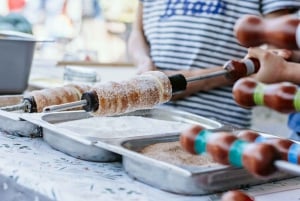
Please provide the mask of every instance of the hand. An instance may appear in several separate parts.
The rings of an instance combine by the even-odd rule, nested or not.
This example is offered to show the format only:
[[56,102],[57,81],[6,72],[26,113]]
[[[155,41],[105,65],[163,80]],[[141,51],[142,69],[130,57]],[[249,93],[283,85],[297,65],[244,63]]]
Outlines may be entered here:
[[140,60],[138,64],[137,65],[137,74],[141,74],[148,71],[153,71],[157,70],[156,66],[154,64],[151,59],[152,58],[146,57],[144,59]]
[[291,60],[293,55],[293,51],[285,49],[274,49],[270,50],[271,52],[279,56],[280,56],[286,60]]
[[269,83],[273,83],[285,81],[283,77],[282,78],[283,72],[284,72],[287,65],[287,61],[283,58],[289,58],[289,53],[287,49],[287,51],[273,50],[264,50],[260,48],[249,48],[247,57],[257,58],[260,62],[260,67],[259,72],[252,76],[260,82]]
[[279,56],[283,57],[286,61],[300,63],[300,51],[296,50],[279,49],[271,49],[270,51],[278,55]]

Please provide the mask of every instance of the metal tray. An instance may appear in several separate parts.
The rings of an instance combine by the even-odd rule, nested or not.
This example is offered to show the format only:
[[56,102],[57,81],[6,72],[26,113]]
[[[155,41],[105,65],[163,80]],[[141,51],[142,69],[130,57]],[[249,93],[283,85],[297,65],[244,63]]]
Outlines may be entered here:
[[[125,137],[113,138],[104,138],[89,136],[83,136],[79,133],[65,128],[60,128],[55,124],[59,123],[89,118],[93,118],[92,114],[82,111],[70,111],[68,112],[46,113],[34,116],[24,116],[24,120],[28,121],[42,127],[43,138],[49,145],[58,150],[75,157],[85,160],[106,162],[119,160],[120,156],[114,152],[108,151],[104,147],[94,146],[97,141],[101,141],[110,144],[118,144]],[[185,112],[180,111],[167,108],[155,108],[153,109],[136,111],[131,113],[123,114],[127,116],[138,116],[147,117],[155,119],[174,121],[195,124],[199,124],[208,129],[216,129],[225,128],[225,126],[219,122]],[[142,136],[142,132],[141,134],[137,134],[137,136]]]
[[[24,116],[24,119],[41,127],[44,139],[49,145],[58,150],[75,157],[86,160],[104,162],[116,161],[122,158],[124,168],[129,175],[140,181],[160,189],[175,193],[189,195],[201,195],[224,191],[229,189],[245,187],[252,185],[264,183],[290,177],[290,175],[279,172],[267,179],[259,179],[252,176],[245,169],[219,165],[210,167],[206,166],[199,166],[177,165],[154,159],[139,153],[141,149],[149,145],[157,143],[178,141],[179,133],[159,133],[149,136],[145,136],[139,135],[131,137],[107,138],[84,136],[77,132],[62,128],[57,126],[58,123],[89,118],[93,118],[92,114],[82,111],[68,111],[70,112],[47,113],[31,116]],[[165,120],[184,122],[194,124],[199,124],[208,129],[219,130],[231,130],[232,132],[233,127],[228,127],[218,122],[185,112],[174,110],[167,108],[155,108],[150,110],[143,110],[125,114],[128,116],[133,115]]]
[[[25,114],[14,112],[8,112],[0,110],[0,131],[11,135],[25,136],[28,137],[40,137],[41,135],[41,130],[38,126],[27,121],[23,121],[21,117],[25,115],[29,115],[30,116],[35,114]],[[2,95],[4,96],[0,96],[0,107],[6,106],[13,105],[20,103],[23,97],[22,95]]]
[[144,183],[163,190],[179,194],[192,195],[201,195],[219,192],[239,188],[247,187],[251,185],[261,184],[286,178],[291,178],[292,176],[282,172],[278,172],[266,179],[260,179],[253,176],[244,169],[221,165],[207,166],[200,166],[176,165],[155,159],[138,152],[147,146],[158,143],[178,141],[179,135],[175,133],[174,135],[150,137],[138,137],[125,140],[119,142],[119,145],[111,145],[99,142],[94,145],[101,147],[105,147],[107,149],[120,154],[123,156],[123,166],[126,172],[132,177]]

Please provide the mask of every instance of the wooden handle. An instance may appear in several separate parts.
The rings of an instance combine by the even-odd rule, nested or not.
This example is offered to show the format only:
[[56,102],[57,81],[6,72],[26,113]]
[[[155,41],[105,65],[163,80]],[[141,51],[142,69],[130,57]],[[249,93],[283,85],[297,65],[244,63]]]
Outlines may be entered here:
[[229,191],[222,195],[221,201],[255,201],[253,200],[255,199],[241,191],[237,190],[232,190],[234,191]]
[[258,82],[252,78],[242,78],[235,83],[233,89],[233,96],[236,102],[240,105],[244,107],[252,107],[258,105],[262,105],[282,113],[289,113],[297,111],[300,111],[300,92],[297,85],[291,83],[285,82],[273,84],[269,84],[269,85]]
[[206,152],[212,156],[213,160],[219,163],[226,165],[231,165],[237,167],[243,167],[247,170],[254,175],[259,176],[267,176],[273,173],[276,169],[274,163],[277,159],[281,159],[279,153],[275,147],[270,144],[264,143],[252,143],[239,139],[234,135],[230,133],[226,132],[222,132],[214,133],[210,131],[206,130],[196,124],[189,129],[182,133],[180,137],[180,141],[183,148],[184,149],[193,154],[201,154]]
[[296,143],[291,140],[277,137],[265,137],[258,133],[250,130],[247,130],[243,131],[238,134],[238,138],[250,142],[262,143],[261,142],[272,144],[279,152],[281,156],[281,160],[283,160],[296,164],[300,164],[300,153],[299,155],[300,148],[300,144]]
[[223,68],[229,72],[226,75],[227,78],[231,80],[237,80],[243,77],[245,77],[258,72],[258,71],[260,67],[260,63],[258,59],[254,58],[248,58],[241,61],[233,60],[228,61],[224,66]]
[[300,23],[300,19],[293,15],[288,15],[276,18],[268,19],[263,18],[259,16],[251,15],[245,15],[238,20],[235,25],[234,30],[235,35],[240,44],[246,47],[252,47],[259,46],[263,44],[268,44],[273,45],[279,48],[282,48],[295,50],[300,48],[299,41],[297,43],[297,38],[300,31],[298,27]]

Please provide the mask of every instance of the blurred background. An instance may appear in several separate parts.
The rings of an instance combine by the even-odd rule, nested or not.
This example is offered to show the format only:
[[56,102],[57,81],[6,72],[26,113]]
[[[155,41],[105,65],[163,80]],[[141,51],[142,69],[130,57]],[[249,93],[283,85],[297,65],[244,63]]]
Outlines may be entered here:
[[[126,46],[127,39],[131,30],[132,22],[134,21],[138,0],[0,0],[0,30],[13,30],[27,33],[31,33],[39,40],[53,40],[54,42],[47,42],[37,43],[34,58],[33,68],[30,75],[29,86],[32,89],[46,88],[60,86],[64,84],[64,68],[58,67],[60,63],[64,66],[69,65],[78,65],[95,62],[94,69],[97,73],[101,81],[112,80],[120,80],[135,74],[135,70],[128,57]],[[286,137],[290,134],[286,124],[287,116],[270,110],[266,108],[256,107],[253,114],[253,129],[280,135]],[[86,72],[87,66],[81,71]]]
[[35,59],[50,59],[58,61],[91,61],[107,63],[128,63],[129,61],[126,50],[126,43],[135,15],[135,10],[137,6],[138,0],[0,0],[0,30],[14,30],[31,33],[31,31],[38,40],[54,40],[56,43],[42,43],[37,46],[37,50],[35,54]]

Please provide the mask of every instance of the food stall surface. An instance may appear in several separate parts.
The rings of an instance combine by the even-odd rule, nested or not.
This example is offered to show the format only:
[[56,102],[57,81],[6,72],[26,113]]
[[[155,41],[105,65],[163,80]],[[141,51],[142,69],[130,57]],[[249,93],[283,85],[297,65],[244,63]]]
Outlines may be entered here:
[[[1,156],[0,169],[0,200],[45,201],[60,201],[103,200],[107,201],[114,200],[135,201],[139,200],[144,201],[168,200],[181,201],[211,201],[220,199],[221,194],[215,194],[200,196],[188,196],[171,193],[157,189],[129,177],[125,170],[120,162],[107,163],[97,162],[90,162],[74,158],[51,148],[42,138],[36,138],[20,137],[6,134],[8,132],[0,132],[0,152]],[[245,191],[251,195],[255,196],[256,201],[279,200],[284,200],[295,201],[300,199],[300,178],[291,179],[255,186],[248,188]],[[52,87],[63,84],[62,76],[63,72],[63,67],[54,67],[50,64],[39,68],[34,67],[31,76],[30,87],[37,88]],[[134,69],[126,67],[114,68],[110,67],[108,68],[98,68],[97,72],[99,72],[101,78],[101,82],[113,78],[116,80],[126,79],[134,74]],[[164,177],[160,179],[164,182]]]
[[[0,170],[0,184],[3,188],[0,188],[1,200],[15,200],[30,201],[34,200],[45,201],[51,200],[60,201],[101,200],[110,201],[115,200],[138,201],[164,200],[183,201],[203,201],[218,200],[220,195],[215,194],[204,196],[187,196],[170,193],[153,188],[147,185],[134,180],[127,175],[119,162],[111,163],[102,163],[90,162],[76,159],[54,150],[39,138],[29,138],[13,136],[2,133],[0,133],[0,153],[1,157]],[[300,177],[273,183],[256,186],[247,189],[246,192],[255,196],[256,201],[279,200],[284,200],[295,201],[300,199]]]

